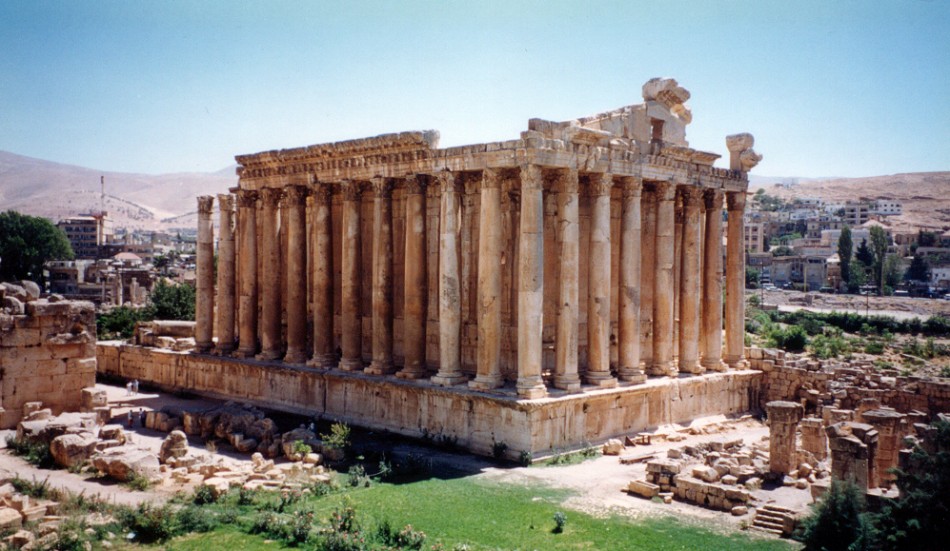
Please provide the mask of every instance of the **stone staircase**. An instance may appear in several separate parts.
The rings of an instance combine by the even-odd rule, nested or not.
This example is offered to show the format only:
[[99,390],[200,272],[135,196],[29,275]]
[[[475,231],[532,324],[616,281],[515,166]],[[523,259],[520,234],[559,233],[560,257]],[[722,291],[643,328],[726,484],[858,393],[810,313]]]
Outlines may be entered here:
[[752,524],[752,528],[761,531],[781,536],[789,536],[793,531],[797,521],[796,512],[790,509],[774,505],[765,505],[757,509]]

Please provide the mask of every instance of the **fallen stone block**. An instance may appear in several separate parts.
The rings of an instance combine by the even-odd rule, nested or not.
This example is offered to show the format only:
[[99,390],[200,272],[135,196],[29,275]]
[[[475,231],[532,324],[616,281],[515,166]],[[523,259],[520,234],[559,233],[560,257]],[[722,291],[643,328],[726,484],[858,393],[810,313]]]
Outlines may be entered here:
[[659,495],[660,490],[659,486],[646,481],[636,480],[632,480],[628,485],[627,491],[646,498],[651,498]]

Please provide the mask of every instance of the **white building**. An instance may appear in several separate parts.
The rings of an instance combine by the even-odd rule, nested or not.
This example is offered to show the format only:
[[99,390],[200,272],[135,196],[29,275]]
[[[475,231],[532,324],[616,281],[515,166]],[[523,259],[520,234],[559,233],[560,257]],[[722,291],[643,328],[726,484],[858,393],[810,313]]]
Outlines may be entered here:
[[902,205],[899,201],[880,199],[872,203],[871,213],[887,216],[894,215],[898,215],[902,214]]

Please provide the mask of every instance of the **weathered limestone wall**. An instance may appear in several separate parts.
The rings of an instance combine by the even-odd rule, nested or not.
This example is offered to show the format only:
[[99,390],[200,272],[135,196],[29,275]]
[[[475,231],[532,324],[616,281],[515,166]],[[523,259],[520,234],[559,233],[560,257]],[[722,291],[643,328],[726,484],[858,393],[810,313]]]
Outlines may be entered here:
[[25,302],[13,296],[23,289],[18,286],[0,286],[0,294],[4,307],[0,314],[0,428],[6,429],[15,427],[22,417],[24,405],[28,402],[41,402],[55,414],[68,410],[79,410],[82,388],[95,385],[96,358],[94,305],[90,302],[75,302],[58,299],[37,299],[30,295]]
[[102,374],[152,383],[169,390],[186,390],[205,395],[244,401],[291,412],[325,415],[346,422],[417,437],[426,435],[455,440],[457,444],[477,453],[491,454],[493,442],[505,442],[514,458],[523,450],[537,454],[557,448],[566,449],[669,423],[684,422],[705,415],[747,412],[755,403],[762,373],[744,370],[680,379],[656,379],[641,385],[593,391],[583,394],[565,394],[532,401],[518,401],[513,394],[492,395],[456,388],[444,389],[425,381],[407,380],[249,360],[239,361],[108,342],[98,344],[99,369]]

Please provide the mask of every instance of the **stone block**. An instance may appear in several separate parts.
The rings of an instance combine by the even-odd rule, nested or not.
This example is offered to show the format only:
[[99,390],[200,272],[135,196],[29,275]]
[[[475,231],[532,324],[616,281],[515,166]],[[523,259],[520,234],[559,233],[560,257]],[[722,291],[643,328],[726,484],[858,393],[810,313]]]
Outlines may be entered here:
[[19,511],[10,507],[0,507],[0,529],[5,530],[14,530],[19,529],[22,525],[23,520]]
[[628,492],[647,498],[651,498],[657,496],[660,490],[659,486],[646,481],[634,480],[628,484]]

